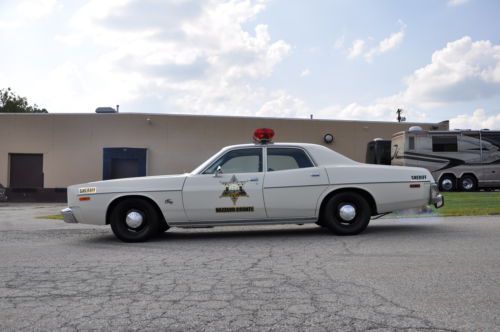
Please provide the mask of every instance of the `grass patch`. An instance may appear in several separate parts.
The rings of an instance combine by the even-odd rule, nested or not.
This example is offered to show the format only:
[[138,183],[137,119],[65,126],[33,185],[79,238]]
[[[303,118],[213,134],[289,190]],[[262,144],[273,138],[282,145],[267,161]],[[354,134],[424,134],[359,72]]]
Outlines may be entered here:
[[469,193],[461,192],[443,193],[445,200],[445,204],[443,208],[439,209],[434,209],[437,214],[441,216],[467,216],[490,215],[500,215],[500,192],[496,191],[497,192],[475,192]]
[[35,217],[38,219],[42,219],[59,220],[63,220],[63,216],[59,214],[57,215],[51,215],[43,216]]

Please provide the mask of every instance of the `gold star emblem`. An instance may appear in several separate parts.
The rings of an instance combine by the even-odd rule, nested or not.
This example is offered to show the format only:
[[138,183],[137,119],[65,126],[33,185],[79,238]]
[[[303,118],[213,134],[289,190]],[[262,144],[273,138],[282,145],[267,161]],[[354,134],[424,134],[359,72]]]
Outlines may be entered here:
[[220,198],[225,197],[229,197],[233,203],[233,205],[236,205],[236,203],[239,197],[249,197],[243,187],[244,183],[249,182],[247,181],[238,181],[238,180],[235,175],[233,175],[230,180],[229,182],[221,182],[224,186],[225,188],[220,197]]

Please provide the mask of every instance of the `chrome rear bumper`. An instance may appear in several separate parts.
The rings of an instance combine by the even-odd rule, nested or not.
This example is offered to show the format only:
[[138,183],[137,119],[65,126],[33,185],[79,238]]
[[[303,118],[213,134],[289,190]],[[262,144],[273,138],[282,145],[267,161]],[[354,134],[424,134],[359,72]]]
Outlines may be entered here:
[[436,208],[440,208],[444,206],[444,198],[442,194],[438,194],[434,199],[433,197],[433,202],[432,202]]
[[436,208],[440,208],[444,206],[444,198],[442,194],[439,191],[438,185],[435,183],[431,183],[430,189],[430,194],[431,198],[429,203],[434,205]]
[[60,211],[63,216],[64,222],[69,223],[78,223],[77,219],[75,217],[71,208],[66,208]]

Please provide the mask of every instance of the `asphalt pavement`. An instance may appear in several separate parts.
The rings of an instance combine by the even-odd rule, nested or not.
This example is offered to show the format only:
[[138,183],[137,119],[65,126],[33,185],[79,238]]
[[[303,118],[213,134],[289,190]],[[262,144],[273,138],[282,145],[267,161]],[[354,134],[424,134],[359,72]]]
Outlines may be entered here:
[[314,225],[294,226],[223,227],[207,229],[173,229],[148,243],[128,244],[116,240],[108,227],[65,224],[58,220],[42,220],[34,217],[57,213],[62,206],[51,204],[0,204],[0,331],[37,330],[119,330],[218,331],[233,330],[266,331],[294,331],[418,330],[500,331],[500,217],[435,217],[375,220],[360,236],[337,237]]

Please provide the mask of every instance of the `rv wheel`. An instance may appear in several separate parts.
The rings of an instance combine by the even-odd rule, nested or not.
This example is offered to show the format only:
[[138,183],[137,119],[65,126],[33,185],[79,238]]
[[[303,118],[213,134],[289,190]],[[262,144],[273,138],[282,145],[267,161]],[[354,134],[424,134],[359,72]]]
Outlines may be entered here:
[[439,189],[442,191],[447,192],[454,191],[456,187],[456,180],[453,176],[447,175],[443,175],[439,181]]
[[464,175],[459,181],[460,188],[462,191],[469,192],[476,191],[477,189],[477,182],[474,176],[470,175]]

